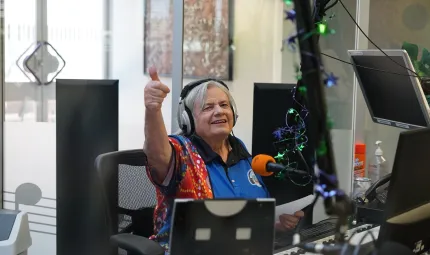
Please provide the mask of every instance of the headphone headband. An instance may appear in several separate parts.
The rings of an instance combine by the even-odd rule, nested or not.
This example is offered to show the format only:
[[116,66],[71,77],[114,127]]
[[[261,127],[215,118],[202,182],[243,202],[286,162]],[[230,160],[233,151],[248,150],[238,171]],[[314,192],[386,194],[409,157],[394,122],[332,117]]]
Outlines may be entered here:
[[189,93],[192,89],[206,82],[213,81],[218,83],[222,85],[228,89],[228,86],[222,81],[217,79],[211,78],[207,78],[205,79],[199,80],[191,82],[184,87],[181,92],[180,97],[182,99],[184,99]]

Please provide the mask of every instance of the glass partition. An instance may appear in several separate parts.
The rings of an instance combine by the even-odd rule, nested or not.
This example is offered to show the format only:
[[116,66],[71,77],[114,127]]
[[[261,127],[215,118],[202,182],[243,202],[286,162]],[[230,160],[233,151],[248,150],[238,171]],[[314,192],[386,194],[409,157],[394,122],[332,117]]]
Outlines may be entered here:
[[[144,139],[144,108],[143,89],[148,80],[144,66],[144,36],[145,32],[144,15],[144,1],[132,0],[91,1],[87,3],[82,1],[54,0],[4,0],[4,28],[5,64],[1,66],[5,81],[4,90],[4,170],[2,182],[3,207],[9,209],[17,208],[28,212],[33,243],[29,251],[30,255],[46,254],[51,255],[56,254],[57,213],[56,166],[56,78],[67,79],[119,79],[119,150],[142,148]],[[163,106],[163,112],[167,127],[170,132],[171,98],[167,97]],[[170,87],[172,81],[168,79],[164,83]],[[157,6],[161,12],[163,6]],[[165,46],[166,51],[171,43]]]
[[[169,0],[163,1],[118,0],[84,2],[63,0],[5,0],[5,65],[1,67],[5,75],[4,167],[3,192],[3,206],[8,209],[18,208],[29,213],[30,227],[33,242],[29,255],[56,255],[57,212],[56,167],[56,78],[69,79],[119,79],[119,150],[142,148],[144,140],[144,109],[143,89],[148,80],[145,61],[150,58],[149,64],[172,61],[146,52],[145,46],[159,47],[168,56],[172,50],[172,39],[168,36],[150,41],[146,40],[150,28],[157,33],[152,36],[163,36],[160,25],[156,21],[173,12]],[[240,117],[234,132],[251,150],[252,122],[252,99],[254,82],[280,82],[281,78],[282,11],[283,1],[251,0],[213,1],[214,5],[209,7],[193,6],[202,9],[201,22],[230,23],[217,26],[226,28],[227,36],[220,40],[216,39],[221,31],[214,31],[214,48],[206,48],[213,38],[206,38],[206,43],[195,42],[187,36],[184,40],[184,52],[200,50],[192,59],[197,67],[206,65],[209,59],[215,68],[231,68],[231,79],[225,78],[236,101]],[[165,101],[162,109],[168,133],[171,133],[172,97],[170,93]],[[227,52],[230,62],[218,65],[216,56],[207,58],[206,50]],[[172,87],[172,77],[160,73],[161,80],[168,86]],[[214,75],[210,68],[203,68],[210,72],[197,73],[202,79]],[[150,24],[145,21],[149,14],[156,18]],[[192,32],[192,26],[187,26],[185,37]],[[212,19],[205,19],[207,13],[213,14]],[[186,77],[185,83],[197,77]],[[28,198],[25,203],[18,198]],[[208,1],[186,1],[201,3]],[[223,17],[228,14],[228,21]],[[147,11],[149,5],[152,11]]]
[[[423,54],[423,49],[430,49],[430,37],[428,36],[430,32],[429,20],[430,16],[430,2],[417,0],[405,1],[399,1],[382,0],[378,1],[359,1],[363,2],[360,7],[362,9],[361,13],[360,24],[371,40],[382,49],[400,49],[404,43],[415,44],[418,48],[418,57],[416,60],[420,61]],[[359,118],[363,118],[363,123],[356,123],[364,128],[357,135],[357,141],[365,142],[367,150],[367,160],[369,161],[373,159],[376,147],[374,143],[378,140],[382,141],[381,146],[384,152],[384,156],[387,160],[388,170],[391,171],[394,160],[399,134],[406,130],[393,127],[377,124],[372,121],[367,107],[364,100],[357,100],[357,108],[362,108],[363,110]],[[374,45],[366,40],[360,33],[360,40],[362,40],[361,49],[377,49]],[[428,69],[428,64],[423,63],[422,67]],[[409,54],[414,62],[413,54]]]
[[[355,26],[351,19],[339,3],[327,12],[328,27],[336,32],[335,33],[321,36],[319,41],[325,70],[328,73],[332,73],[339,78],[336,86],[325,88],[328,114],[333,123],[331,135],[335,158],[335,162],[340,188],[348,193],[351,192],[353,167],[352,165],[353,159],[354,127],[353,123],[355,114],[354,103],[355,86],[353,68],[349,65],[344,63],[343,60],[349,62],[348,57],[347,50],[355,48]],[[282,53],[283,82],[296,82],[292,57],[299,57],[287,50]],[[322,204],[321,200],[315,205],[313,222],[317,222],[327,217]],[[296,28],[292,26],[290,22],[286,22],[284,26],[284,38],[292,35]],[[355,17],[357,9],[354,1],[344,1],[349,12]]]

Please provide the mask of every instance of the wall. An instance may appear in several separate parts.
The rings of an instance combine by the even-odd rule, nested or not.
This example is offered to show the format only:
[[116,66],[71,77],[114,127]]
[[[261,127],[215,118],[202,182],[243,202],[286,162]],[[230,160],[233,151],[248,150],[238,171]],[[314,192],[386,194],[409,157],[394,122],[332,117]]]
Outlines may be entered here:
[[[251,148],[252,126],[253,82],[281,82],[281,54],[280,50],[282,45],[282,1],[274,0],[236,0],[234,6],[234,44],[235,48],[234,55],[234,80],[228,83],[237,105],[240,117],[234,130],[236,135],[241,138],[249,149]],[[143,74],[143,17],[144,1],[136,0],[129,0],[125,1],[113,0],[112,42],[111,49],[112,55],[111,70],[112,78],[120,79],[120,149],[141,148],[145,137],[143,131],[144,123],[144,112],[143,89],[149,78]],[[171,106],[171,99],[170,95],[166,98],[163,108],[163,114],[168,132],[170,132]],[[171,78],[160,78],[166,85],[171,86]],[[190,81],[184,80],[184,84]]]

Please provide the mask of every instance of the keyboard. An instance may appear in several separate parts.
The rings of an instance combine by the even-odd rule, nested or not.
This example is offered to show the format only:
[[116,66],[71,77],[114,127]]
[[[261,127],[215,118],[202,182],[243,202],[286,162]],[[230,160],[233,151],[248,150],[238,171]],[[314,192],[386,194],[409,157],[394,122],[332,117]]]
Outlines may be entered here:
[[[367,234],[367,232],[372,232],[373,235],[376,241],[378,236],[379,230],[379,226],[367,224],[360,226],[351,229],[347,231],[345,239],[349,239],[352,234],[355,233],[351,239],[350,244],[354,245],[358,245],[361,240],[363,236]],[[295,246],[290,246],[279,250],[275,250],[274,255],[315,255],[315,253],[309,253]],[[319,243],[329,245],[334,243],[334,235],[328,234],[327,236],[313,241],[305,241],[311,243]],[[368,249],[371,245],[373,241],[372,237],[368,234],[364,239],[361,244],[364,249]]]
[[300,232],[301,240],[308,240],[319,237],[330,235],[334,235],[335,231],[336,223],[330,222],[323,222],[302,230]]
[[[307,228],[302,229],[300,232],[301,240],[305,241],[308,240],[315,240],[330,235],[334,235],[335,231],[335,222],[323,221],[325,222],[318,223]],[[292,241],[294,232],[287,232],[285,233],[277,233],[274,244],[275,244],[275,250],[287,247],[292,245]]]

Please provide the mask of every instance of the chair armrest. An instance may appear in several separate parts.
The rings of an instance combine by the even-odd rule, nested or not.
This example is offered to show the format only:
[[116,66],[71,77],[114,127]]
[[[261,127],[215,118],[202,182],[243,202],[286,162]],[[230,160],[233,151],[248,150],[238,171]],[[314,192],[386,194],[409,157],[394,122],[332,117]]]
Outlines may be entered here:
[[113,244],[124,250],[133,254],[140,255],[164,255],[165,251],[158,243],[141,236],[134,235],[126,233],[122,234],[119,234],[111,236],[110,241]]

